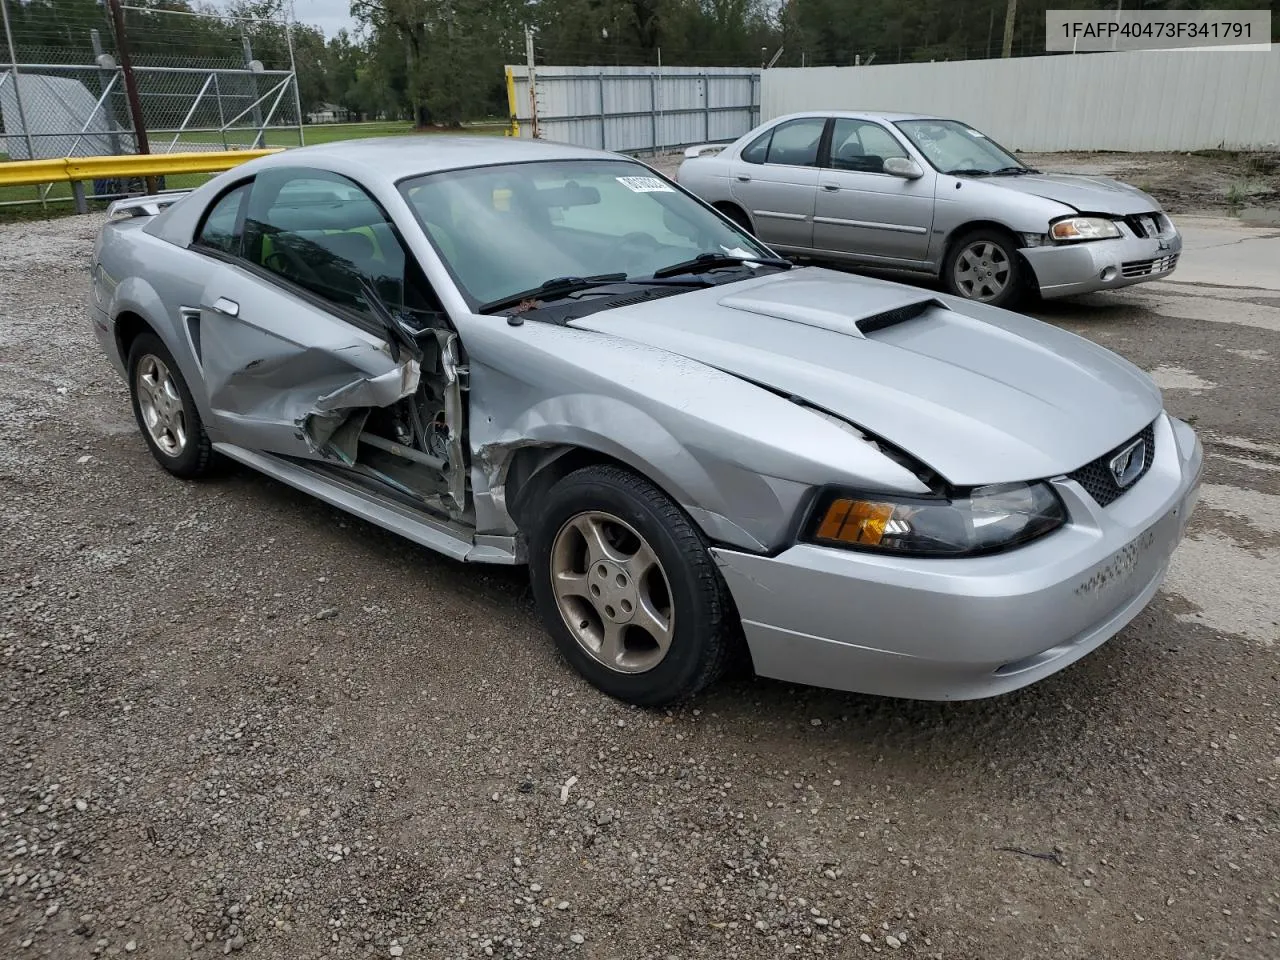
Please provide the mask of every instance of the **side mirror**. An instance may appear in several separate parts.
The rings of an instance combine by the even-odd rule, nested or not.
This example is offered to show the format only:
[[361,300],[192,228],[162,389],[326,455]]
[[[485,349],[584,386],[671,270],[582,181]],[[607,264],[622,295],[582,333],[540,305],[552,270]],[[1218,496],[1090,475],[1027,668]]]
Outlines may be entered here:
[[918,179],[923,176],[923,170],[914,160],[904,157],[892,157],[886,159],[883,164],[883,171],[888,174],[910,180]]

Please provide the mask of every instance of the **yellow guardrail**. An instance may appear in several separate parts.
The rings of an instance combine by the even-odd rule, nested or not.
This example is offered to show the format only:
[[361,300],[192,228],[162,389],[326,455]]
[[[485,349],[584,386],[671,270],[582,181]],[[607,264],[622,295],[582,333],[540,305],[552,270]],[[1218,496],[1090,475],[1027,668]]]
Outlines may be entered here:
[[0,187],[65,182],[75,185],[82,181],[134,177],[152,177],[225,171],[247,161],[281,152],[284,147],[254,150],[193,152],[115,156],[78,157],[0,162]]

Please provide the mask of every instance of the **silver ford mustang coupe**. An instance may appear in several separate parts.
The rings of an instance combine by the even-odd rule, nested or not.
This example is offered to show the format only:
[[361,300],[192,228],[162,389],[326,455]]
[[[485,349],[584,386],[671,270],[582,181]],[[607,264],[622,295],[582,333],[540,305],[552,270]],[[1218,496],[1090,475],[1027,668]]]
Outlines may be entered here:
[[857,266],[940,277],[952,294],[999,306],[1011,306],[1030,290],[1051,298],[1117,288],[1168,276],[1177,264],[1183,240],[1154,197],[1113,179],[1038,172],[976,129],[957,121],[906,114],[826,112],[787,115],[766,123],[731,144],[690,147],[676,177],[681,184],[780,252]]
[[1160,392],[1140,369],[1088,341],[1017,314],[947,295],[790,263],[666,178],[630,158],[534,141],[421,137],[300,148],[243,164],[178,199],[118,201],[93,250],[92,328],[127,383],[142,436],[158,463],[177,477],[198,478],[231,459],[460,561],[528,565],[539,611],[563,656],[600,690],[634,703],[653,706],[693,694],[715,679],[736,649],[745,649],[757,673],[796,682],[913,699],[979,698],[1016,689],[1062,669],[1116,634],[1155,594],[1198,492],[1203,452],[1192,429],[1163,412]]

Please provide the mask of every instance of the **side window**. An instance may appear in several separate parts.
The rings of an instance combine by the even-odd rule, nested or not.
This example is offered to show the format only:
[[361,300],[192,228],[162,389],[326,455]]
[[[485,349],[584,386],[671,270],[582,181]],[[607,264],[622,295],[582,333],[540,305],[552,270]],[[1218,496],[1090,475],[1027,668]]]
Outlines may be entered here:
[[746,162],[756,164],[765,164],[770,141],[773,135],[772,128],[741,151],[740,158]]
[[857,172],[882,173],[884,160],[894,157],[907,157],[906,152],[890,133],[878,124],[870,122],[844,118],[839,118],[834,123],[831,143],[830,160],[832,168]]
[[198,245],[233,255],[238,255],[241,240],[239,216],[242,205],[251,185],[246,183],[233,189],[222,196],[208,212],[195,240]]
[[251,192],[244,227],[244,257],[250,262],[342,308],[373,319],[360,282],[368,279],[388,307],[412,313],[438,313],[442,309],[415,259],[407,252],[397,231],[376,202],[361,187],[344,177],[323,171],[288,169],[260,173]]
[[826,121],[822,118],[805,118],[786,122],[774,128],[768,149],[767,163],[794,166],[816,166],[819,147]]

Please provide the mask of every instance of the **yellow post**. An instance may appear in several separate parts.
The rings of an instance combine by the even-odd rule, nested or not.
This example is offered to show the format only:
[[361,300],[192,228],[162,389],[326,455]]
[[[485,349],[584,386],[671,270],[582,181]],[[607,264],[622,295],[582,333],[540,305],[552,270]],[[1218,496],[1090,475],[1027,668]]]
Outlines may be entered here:
[[506,132],[506,136],[517,137],[521,136],[517,118],[518,114],[515,82],[512,69],[508,66],[505,71],[505,75],[509,112],[510,125]]

